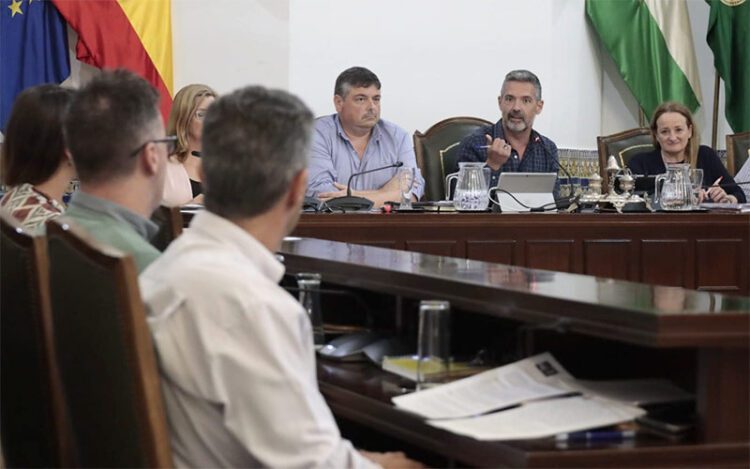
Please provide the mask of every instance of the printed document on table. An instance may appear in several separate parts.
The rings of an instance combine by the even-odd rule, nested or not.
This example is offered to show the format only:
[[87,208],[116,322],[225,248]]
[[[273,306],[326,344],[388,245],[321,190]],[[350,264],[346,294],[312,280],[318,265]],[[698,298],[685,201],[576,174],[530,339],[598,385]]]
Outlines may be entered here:
[[473,416],[534,400],[558,396],[574,391],[568,383],[573,382],[574,378],[547,352],[501,367],[431,389],[393,398],[394,404],[400,408],[431,419],[459,418]]
[[558,398],[526,403],[516,408],[477,417],[451,420],[427,421],[431,425],[455,433],[481,440],[507,440],[541,438],[571,432],[612,425],[629,421],[646,413],[638,407],[626,405],[603,399],[575,396]]

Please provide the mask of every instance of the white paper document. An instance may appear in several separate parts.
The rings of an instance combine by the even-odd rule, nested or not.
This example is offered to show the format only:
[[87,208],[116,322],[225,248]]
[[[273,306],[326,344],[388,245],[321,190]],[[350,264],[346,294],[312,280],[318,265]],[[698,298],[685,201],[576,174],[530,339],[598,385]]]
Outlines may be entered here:
[[[550,353],[544,353],[438,387],[393,398],[394,404],[403,410],[409,411],[429,419],[451,419],[472,417],[529,402],[575,393],[610,401],[614,405],[638,405],[691,400],[694,396],[666,380],[656,379],[641,379],[606,381],[578,380],[567,372]],[[587,428],[576,425],[578,429]]]
[[481,440],[507,440],[541,438],[588,428],[593,428],[612,425],[629,421],[646,413],[638,407],[626,405],[603,399],[576,396],[551,399],[527,403],[519,407],[495,413],[472,418],[428,421],[430,425],[455,433]]
[[431,389],[393,398],[393,402],[397,407],[420,415],[430,419],[456,418],[473,416],[534,400],[567,394],[574,391],[567,383],[575,380],[549,353],[544,353],[501,367]]

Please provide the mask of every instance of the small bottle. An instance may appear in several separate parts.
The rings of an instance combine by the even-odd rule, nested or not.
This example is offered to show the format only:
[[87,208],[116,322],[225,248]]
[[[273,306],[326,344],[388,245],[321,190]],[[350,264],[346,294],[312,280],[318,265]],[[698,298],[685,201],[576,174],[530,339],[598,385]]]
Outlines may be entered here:
[[299,289],[299,301],[309,316],[311,322],[313,334],[313,341],[317,349],[325,343],[324,331],[320,301],[320,295],[321,275],[318,273],[297,273],[296,278]]

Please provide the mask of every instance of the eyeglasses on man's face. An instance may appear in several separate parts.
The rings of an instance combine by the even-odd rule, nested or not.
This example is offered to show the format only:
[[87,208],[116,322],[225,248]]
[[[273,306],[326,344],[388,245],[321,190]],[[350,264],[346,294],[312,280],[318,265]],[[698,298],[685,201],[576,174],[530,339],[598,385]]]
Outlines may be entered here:
[[177,141],[177,136],[168,136],[163,138],[157,139],[148,140],[141,145],[129,155],[132,157],[135,156],[143,150],[147,144],[152,143],[165,143],[167,150],[167,154],[171,156],[171,155],[175,154]]

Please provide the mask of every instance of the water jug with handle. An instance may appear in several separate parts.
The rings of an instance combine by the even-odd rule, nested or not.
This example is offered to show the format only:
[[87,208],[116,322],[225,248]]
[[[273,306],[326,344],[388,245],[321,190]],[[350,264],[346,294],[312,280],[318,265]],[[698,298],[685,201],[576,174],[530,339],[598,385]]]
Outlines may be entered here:
[[486,167],[484,163],[478,162],[459,162],[459,172],[448,176],[446,182],[447,187],[450,187],[450,180],[454,178],[457,179],[456,186],[453,196],[454,207],[458,210],[463,211],[483,211],[487,210],[489,202],[488,188],[490,177],[490,168]]
[[659,204],[663,210],[672,211],[683,211],[693,209],[691,195],[692,189],[689,164],[675,164],[667,166],[667,172],[655,178],[655,186],[656,189],[654,202]]

